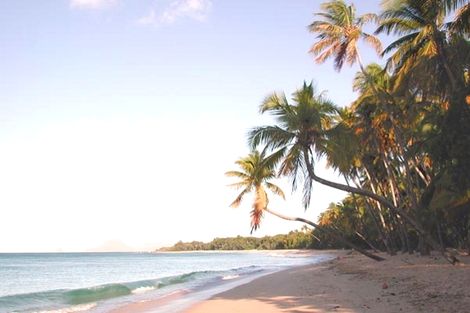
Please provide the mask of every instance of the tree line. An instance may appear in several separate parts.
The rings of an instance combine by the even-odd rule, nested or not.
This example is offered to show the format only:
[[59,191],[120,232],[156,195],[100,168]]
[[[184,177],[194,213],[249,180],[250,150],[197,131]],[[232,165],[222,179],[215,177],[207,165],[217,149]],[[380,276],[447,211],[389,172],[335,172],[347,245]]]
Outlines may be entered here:
[[[300,221],[315,227],[315,235],[326,243],[351,247],[377,260],[383,259],[364,249],[383,250],[392,255],[398,251],[428,253],[431,249],[439,251],[452,263],[459,261],[450,248],[470,251],[470,4],[468,0],[388,0],[382,2],[381,12],[357,16],[355,7],[342,0],[334,0],[322,4],[308,28],[317,37],[310,51],[318,64],[332,58],[336,70],[340,71],[344,64],[358,65],[359,69],[351,85],[359,95],[352,103],[336,105],[311,83],[305,82],[289,99],[284,93],[274,93],[267,96],[260,106],[260,113],[272,116],[274,124],[255,127],[249,131],[248,140],[252,153],[236,161],[238,169],[225,174],[238,179],[232,186],[242,191],[231,205],[237,207],[248,193],[255,193],[251,214],[251,227],[253,232],[258,228],[265,213],[271,213],[288,220]],[[279,177],[288,177],[292,183],[292,191],[302,188],[304,209],[310,206],[314,182],[348,192],[348,196],[341,202],[330,206],[316,222],[287,216],[271,210],[267,192],[285,198],[284,192],[272,182]],[[385,57],[385,64],[363,64],[358,44],[361,40],[372,46],[380,57]],[[317,175],[316,166],[318,159],[325,159],[330,167],[344,178],[344,183],[331,181]],[[394,35],[394,41],[384,48],[376,34]],[[377,26],[373,35],[364,31],[364,25],[373,23]]]
[[242,237],[242,236],[222,238],[216,238],[210,242],[206,243],[198,241],[186,242],[179,241],[174,245],[170,247],[165,247],[158,250],[159,251],[189,251],[232,250],[268,250],[291,249],[310,249],[314,247],[314,238],[310,229],[303,228],[301,231],[292,231],[287,234],[280,234],[273,236],[265,236],[260,238],[254,237]]

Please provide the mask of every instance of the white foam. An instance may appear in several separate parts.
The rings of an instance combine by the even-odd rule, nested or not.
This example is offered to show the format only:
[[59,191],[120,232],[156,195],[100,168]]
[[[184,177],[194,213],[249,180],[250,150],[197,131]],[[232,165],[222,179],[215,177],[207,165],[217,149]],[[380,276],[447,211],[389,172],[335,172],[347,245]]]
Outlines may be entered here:
[[50,310],[38,311],[32,312],[35,313],[71,313],[85,311],[89,310],[95,307],[96,307],[97,304],[95,303],[88,303],[90,304],[85,304],[59,309]]
[[230,280],[235,279],[241,277],[238,275],[228,275],[223,277],[222,276],[222,280]]
[[133,290],[132,289],[132,294],[140,294],[153,290],[155,290],[155,287],[151,286],[147,287],[140,287]]

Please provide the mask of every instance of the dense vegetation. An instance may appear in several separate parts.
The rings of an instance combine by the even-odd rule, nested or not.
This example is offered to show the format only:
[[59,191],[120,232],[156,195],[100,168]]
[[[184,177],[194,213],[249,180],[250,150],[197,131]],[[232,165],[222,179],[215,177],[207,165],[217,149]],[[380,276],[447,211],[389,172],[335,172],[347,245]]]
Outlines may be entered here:
[[313,247],[313,238],[311,230],[304,229],[301,231],[293,231],[287,234],[281,234],[273,236],[266,236],[261,238],[253,237],[244,237],[240,236],[227,238],[216,238],[212,241],[208,243],[204,243],[199,241],[187,242],[182,242],[180,241],[173,246],[159,249],[159,251],[186,251],[209,250],[265,250],[288,249],[308,249]]
[[[265,211],[286,219],[302,221],[315,227],[315,234],[326,245],[347,246],[357,248],[368,247],[394,254],[399,250],[406,252],[417,250],[424,254],[431,249],[440,251],[452,262],[458,261],[447,248],[470,249],[470,4],[468,0],[383,0],[381,12],[356,16],[355,8],[341,0],[322,3],[322,9],[308,29],[317,37],[310,51],[319,63],[331,58],[338,72],[345,63],[360,66],[352,86],[359,96],[352,103],[336,105],[315,89],[313,83],[306,83],[294,93],[290,101],[284,94],[275,93],[268,96],[259,108],[261,113],[273,116],[274,124],[253,128],[249,133],[250,155],[237,161],[240,170],[227,172],[228,176],[240,179],[232,186],[242,190],[231,206],[238,206],[246,194],[255,193],[251,224],[253,231],[258,228]],[[310,204],[313,181],[350,193],[342,202],[332,205],[322,214],[316,223],[282,215],[270,210],[267,190],[284,198],[284,192],[271,181],[281,176],[290,177],[294,192],[299,184],[303,187],[303,204],[306,210]],[[360,39],[372,46],[386,61],[383,66],[376,64],[363,65],[358,46]],[[330,167],[344,177],[345,183],[332,182],[316,175],[315,166],[319,158],[326,159]],[[383,49],[379,38],[362,30],[366,23],[376,23],[376,34],[393,35],[394,42]]]

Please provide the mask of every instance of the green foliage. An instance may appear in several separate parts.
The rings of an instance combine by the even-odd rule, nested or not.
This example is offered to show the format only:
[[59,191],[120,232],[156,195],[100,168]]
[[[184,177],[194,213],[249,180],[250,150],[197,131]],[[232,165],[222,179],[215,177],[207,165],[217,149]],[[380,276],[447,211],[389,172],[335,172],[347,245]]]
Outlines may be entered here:
[[243,237],[241,236],[225,238],[216,238],[210,242],[206,243],[195,241],[186,243],[179,241],[173,246],[159,249],[159,251],[193,251],[224,250],[266,250],[289,249],[309,249],[313,247],[313,239],[311,230],[305,228],[300,231],[293,231],[286,234],[281,234],[273,236],[266,236],[261,238],[253,237]]
[[[430,247],[439,251],[449,247],[470,249],[470,18],[470,4],[463,0],[383,0],[383,9],[379,15],[367,14],[356,18],[356,9],[342,0],[334,0],[321,4],[322,12],[317,13],[308,29],[317,36],[311,51],[319,64],[332,57],[338,70],[346,63],[359,63],[360,70],[353,82],[353,88],[359,95],[351,105],[339,109],[311,84],[306,83],[294,93],[290,102],[284,94],[273,93],[261,104],[260,113],[270,114],[275,124],[253,128],[248,135],[251,148],[263,148],[263,157],[269,158],[268,153],[274,153],[276,160],[265,179],[287,176],[292,180],[292,188],[295,192],[298,183],[303,183],[303,206],[308,209],[314,181],[350,193],[342,202],[331,205],[320,217],[312,236],[320,240],[311,243],[316,247],[342,247],[345,240],[356,245],[390,252],[419,250],[424,253]],[[376,32],[395,35],[394,41],[380,54],[389,58],[384,69],[377,64],[363,65],[359,56],[358,41],[363,39],[378,50],[381,46],[377,38],[362,31],[362,25],[372,21],[379,23]],[[347,185],[329,181],[315,175],[315,160],[325,158],[327,164],[346,179]],[[250,186],[267,209],[267,196],[256,188]],[[286,243],[280,239],[276,244],[282,248]]]

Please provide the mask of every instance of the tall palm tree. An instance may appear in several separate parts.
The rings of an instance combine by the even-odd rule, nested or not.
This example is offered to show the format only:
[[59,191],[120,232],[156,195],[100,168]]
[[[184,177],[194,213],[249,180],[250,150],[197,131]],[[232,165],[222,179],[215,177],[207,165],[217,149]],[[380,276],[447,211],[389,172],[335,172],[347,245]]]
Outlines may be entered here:
[[304,190],[304,205],[306,209],[309,205],[311,194],[311,182],[315,181],[328,186],[348,192],[352,192],[371,197],[389,207],[395,207],[389,200],[367,190],[358,190],[352,187],[324,180],[316,175],[313,166],[315,157],[321,157],[328,153],[328,134],[332,129],[332,123],[333,115],[337,110],[333,103],[322,95],[317,93],[312,83],[308,84],[304,83],[303,87],[295,92],[292,99],[295,104],[290,104],[284,95],[274,94],[266,98],[260,107],[260,113],[269,113],[274,116],[277,125],[257,127],[251,130],[249,134],[249,141],[253,148],[261,144],[265,144],[267,148],[274,150],[285,148],[285,155],[281,163],[280,174],[290,176],[295,184],[298,178],[303,179],[305,183]]
[[[293,94],[293,99],[296,105],[291,105],[285,96],[274,93],[266,98],[260,107],[260,113],[271,113],[277,121],[277,125],[258,127],[249,132],[249,141],[253,149],[261,144],[266,144],[266,148],[273,150],[284,149],[285,155],[280,165],[280,174],[291,178],[293,190],[295,190],[299,181],[304,181],[304,193],[303,202],[305,209],[310,205],[312,179],[305,173],[306,167],[304,156],[306,149],[322,157],[328,150],[326,132],[331,128],[332,118],[337,109],[333,103],[322,95],[318,95],[312,83],[308,84],[304,82],[303,87]],[[308,158],[312,154],[308,152]]]
[[273,126],[264,126],[255,128],[249,132],[249,140],[253,148],[264,143],[268,149],[284,151],[284,156],[281,162],[280,174],[291,176],[294,186],[299,174],[303,174],[304,186],[304,207],[308,208],[310,201],[313,181],[340,190],[361,195],[375,200],[387,207],[395,214],[400,216],[421,234],[434,247],[439,247],[422,225],[408,214],[401,208],[396,206],[388,199],[384,197],[366,189],[357,188],[327,180],[316,175],[313,165],[315,158],[327,153],[326,144],[328,140],[328,132],[331,128],[332,116],[336,109],[332,103],[321,94],[316,93],[312,83],[308,84],[304,83],[303,87],[293,94],[294,104],[290,104],[284,95],[273,94],[265,99],[260,108],[261,113],[268,112],[273,116],[277,124]]
[[269,202],[266,189],[277,195],[285,199],[285,196],[281,188],[270,181],[276,177],[275,168],[282,154],[279,153],[266,156],[266,152],[264,149],[262,152],[254,151],[247,156],[239,159],[236,162],[240,169],[239,171],[229,171],[225,173],[226,176],[239,178],[240,181],[230,185],[238,189],[243,189],[230,206],[233,207],[238,207],[247,194],[254,192],[255,196],[251,213],[251,224],[252,232],[259,228],[263,214],[267,207]]
[[382,46],[380,40],[373,35],[367,33],[362,30],[363,26],[367,23],[377,19],[376,14],[366,14],[356,18],[356,10],[353,4],[348,5],[342,0],[335,0],[321,4],[322,12],[314,14],[323,20],[317,20],[309,25],[310,32],[317,34],[318,41],[311,47],[310,52],[316,56],[316,63],[322,63],[331,57],[334,57],[334,66],[339,72],[345,62],[351,65],[358,62],[362,71],[364,68],[357,46],[359,41],[363,40],[370,45],[380,54],[382,50]]

